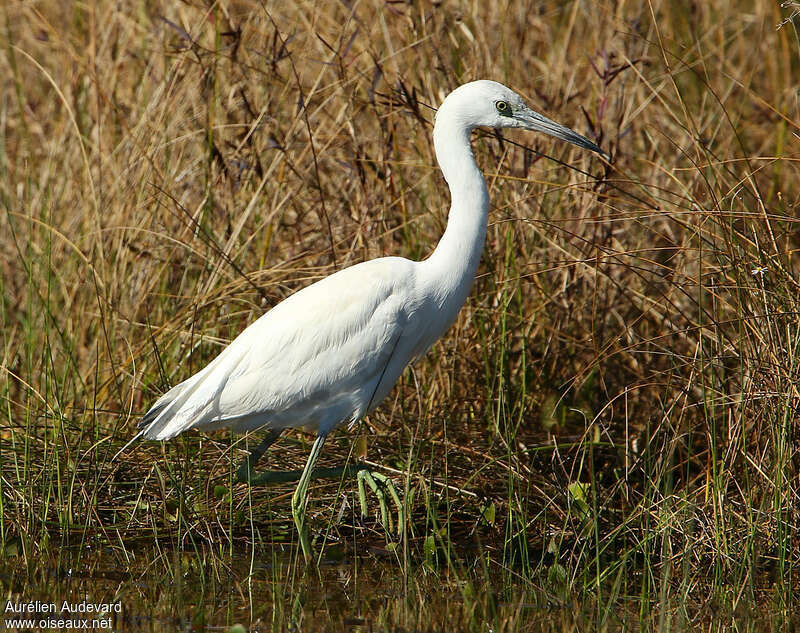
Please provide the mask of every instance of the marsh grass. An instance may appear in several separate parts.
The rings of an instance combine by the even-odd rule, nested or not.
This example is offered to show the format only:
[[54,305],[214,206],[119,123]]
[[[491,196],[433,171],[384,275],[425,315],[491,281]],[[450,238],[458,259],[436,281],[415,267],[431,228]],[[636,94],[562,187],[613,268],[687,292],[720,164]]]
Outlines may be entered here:
[[[773,2],[473,4],[388,3],[261,5],[244,1],[230,4],[48,5],[17,3],[5,7],[0,126],[1,356],[0,537],[6,562],[39,586],[48,586],[40,562],[92,544],[138,579],[158,567],[174,586],[184,551],[203,562],[193,600],[202,606],[230,573],[254,623],[253,592],[273,591],[271,626],[280,631],[288,621],[314,631],[303,609],[310,581],[296,558],[286,485],[257,491],[232,483],[249,438],[191,433],[168,444],[138,443],[111,461],[133,434],[135,422],[160,393],[206,364],[246,325],[290,293],[349,264],[389,254],[425,258],[443,231],[449,201],[429,141],[435,105],[461,81],[495,77],[524,93],[536,109],[597,139],[612,156],[610,164],[539,136],[477,134],[473,144],[493,197],[489,237],[474,291],[454,327],[359,429],[334,435],[322,458],[327,465],[360,458],[391,476],[404,494],[407,519],[401,540],[358,516],[353,482],[314,484],[308,514],[328,563],[343,557],[349,581],[399,591],[403,599],[363,608],[370,625],[426,630],[425,606],[437,590],[459,594],[452,611],[438,603],[433,630],[542,628],[528,604],[553,605],[552,626],[610,629],[633,617],[646,630],[735,625],[737,615],[765,607],[773,620],[743,630],[786,626],[796,598],[798,553],[798,232],[798,40],[795,24]],[[309,450],[308,435],[290,431],[268,458],[274,468],[298,468]],[[135,562],[144,542],[149,549],[144,569]]]

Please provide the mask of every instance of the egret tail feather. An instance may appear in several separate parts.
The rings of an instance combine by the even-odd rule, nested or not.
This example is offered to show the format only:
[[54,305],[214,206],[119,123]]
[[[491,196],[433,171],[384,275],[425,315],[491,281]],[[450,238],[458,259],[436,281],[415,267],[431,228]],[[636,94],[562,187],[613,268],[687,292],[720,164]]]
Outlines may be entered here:
[[157,404],[149,409],[138,423],[137,426],[138,429],[144,429],[162,412],[164,408],[170,404],[171,400],[161,404],[155,403]]

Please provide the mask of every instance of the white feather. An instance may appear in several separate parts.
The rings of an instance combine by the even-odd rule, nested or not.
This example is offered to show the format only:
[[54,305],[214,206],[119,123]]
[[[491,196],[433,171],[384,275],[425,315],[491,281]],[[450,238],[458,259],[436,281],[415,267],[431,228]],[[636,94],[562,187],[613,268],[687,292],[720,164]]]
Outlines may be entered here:
[[324,435],[339,423],[357,421],[382,401],[407,365],[420,356],[448,329],[467,297],[477,269],[486,234],[490,197],[471,150],[469,138],[474,126],[515,127],[538,130],[593,150],[601,151],[588,140],[528,109],[517,94],[496,82],[479,81],[461,86],[449,95],[438,111],[433,135],[436,154],[452,196],[447,228],[434,253],[426,260],[419,263],[396,257],[374,260],[342,270],[290,296],[249,326],[208,366],[161,397],[141,421],[145,438],[165,440],[189,429],[231,428],[240,431],[264,428],[309,427]]

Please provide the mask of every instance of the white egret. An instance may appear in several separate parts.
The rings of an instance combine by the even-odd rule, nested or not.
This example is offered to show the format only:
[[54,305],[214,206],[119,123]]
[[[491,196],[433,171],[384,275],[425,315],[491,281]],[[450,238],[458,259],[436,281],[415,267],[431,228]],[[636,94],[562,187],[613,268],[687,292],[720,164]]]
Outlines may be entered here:
[[352,425],[369,413],[386,397],[407,365],[422,356],[454,321],[472,286],[486,237],[489,203],[488,191],[469,144],[473,128],[520,128],[544,133],[601,154],[599,147],[579,134],[529,109],[520,96],[498,82],[482,80],[462,85],[447,96],[436,114],[433,135],[436,157],[450,189],[451,203],[446,231],[430,257],[419,262],[391,256],[361,263],[337,272],[293,294],[251,324],[207,366],[160,397],[141,421],[141,436],[164,441],[190,429],[231,429],[238,432],[265,429],[269,435],[240,468],[240,479],[254,483],[253,465],[284,428],[303,426],[318,433],[292,498],[292,512],[306,560],[311,554],[304,517],[308,485],[328,433],[344,421]]

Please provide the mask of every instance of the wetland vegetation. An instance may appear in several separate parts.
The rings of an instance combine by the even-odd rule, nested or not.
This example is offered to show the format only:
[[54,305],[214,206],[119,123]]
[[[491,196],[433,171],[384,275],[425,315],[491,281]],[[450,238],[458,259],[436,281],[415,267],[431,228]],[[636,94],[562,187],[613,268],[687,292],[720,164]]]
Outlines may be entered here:
[[[159,2],[30,3],[12,0],[3,6],[0,59],[0,587],[4,601],[120,603],[113,627],[127,630],[422,631],[788,631],[798,629],[799,500],[800,250],[800,50],[795,3],[769,0],[501,2]],[[434,108],[456,85],[477,78],[497,79],[523,94],[533,108],[595,140],[612,156],[608,164],[544,136],[477,132],[472,143],[492,196],[488,239],[475,288],[453,328],[361,426],[331,435],[320,462],[324,467],[361,460],[394,480],[406,507],[399,534],[385,534],[372,499],[370,519],[361,521],[354,481],[315,481],[307,512],[321,564],[304,566],[288,505],[294,484],[251,489],[234,481],[236,468],[257,437],[189,433],[169,443],[136,442],[114,458],[134,434],[137,419],[160,394],[207,363],[249,323],[290,293],[347,265],[387,254],[424,258],[442,234],[449,202],[430,139]],[[313,438],[290,430],[263,460],[275,469],[302,468]]]

